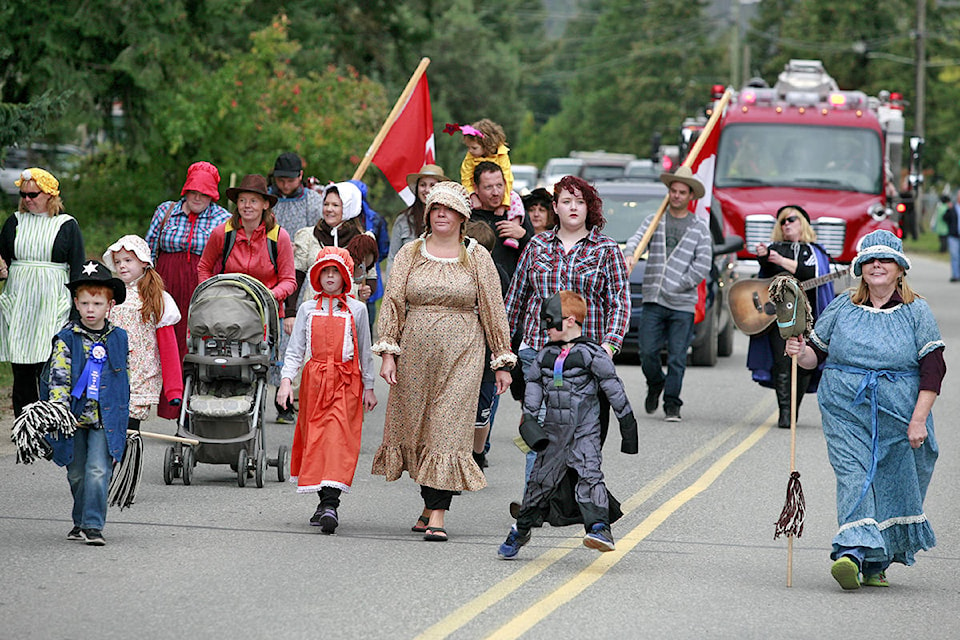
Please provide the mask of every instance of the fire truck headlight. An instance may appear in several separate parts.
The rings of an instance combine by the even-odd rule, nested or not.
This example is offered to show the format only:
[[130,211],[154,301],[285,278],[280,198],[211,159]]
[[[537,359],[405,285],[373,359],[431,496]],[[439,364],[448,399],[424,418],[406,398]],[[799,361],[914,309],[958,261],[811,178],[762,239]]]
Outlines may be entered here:
[[875,221],[882,221],[890,217],[892,210],[879,203],[873,203],[868,209],[868,213]]

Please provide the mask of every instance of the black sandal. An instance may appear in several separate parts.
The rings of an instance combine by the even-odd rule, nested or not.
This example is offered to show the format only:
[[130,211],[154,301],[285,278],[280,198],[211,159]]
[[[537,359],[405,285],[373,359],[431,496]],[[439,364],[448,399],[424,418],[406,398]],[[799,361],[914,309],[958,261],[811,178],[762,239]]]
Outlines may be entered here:
[[448,540],[447,533],[444,528],[438,527],[427,527],[424,537],[424,541],[444,542]]
[[411,530],[412,532],[423,533],[427,531],[428,524],[429,522],[429,518],[422,515],[418,517],[418,524],[412,527]]

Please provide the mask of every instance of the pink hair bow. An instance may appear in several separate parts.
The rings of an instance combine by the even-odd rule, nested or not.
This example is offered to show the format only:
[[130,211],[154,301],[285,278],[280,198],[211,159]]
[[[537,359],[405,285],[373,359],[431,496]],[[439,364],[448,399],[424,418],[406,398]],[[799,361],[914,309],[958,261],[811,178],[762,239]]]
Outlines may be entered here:
[[453,136],[458,131],[465,135],[474,136],[480,138],[484,138],[484,133],[481,131],[469,125],[461,125],[454,123],[447,123],[444,128],[443,132]]

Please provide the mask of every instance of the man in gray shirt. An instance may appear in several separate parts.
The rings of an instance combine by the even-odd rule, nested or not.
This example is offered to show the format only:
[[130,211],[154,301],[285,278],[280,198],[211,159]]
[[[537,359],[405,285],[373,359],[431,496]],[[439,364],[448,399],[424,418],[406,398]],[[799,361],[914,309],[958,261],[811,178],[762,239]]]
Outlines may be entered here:
[[[643,303],[639,329],[641,362],[648,388],[644,407],[648,414],[654,413],[659,405],[660,394],[663,393],[665,418],[667,422],[680,422],[680,396],[686,364],[687,351],[692,338],[698,284],[709,275],[712,259],[712,244],[708,224],[687,209],[693,200],[703,197],[705,190],[689,169],[681,166],[675,173],[662,173],[660,179],[669,187],[669,205],[651,237],[643,284]],[[628,271],[634,263],[633,253],[644,234],[653,222],[655,215],[649,215],[627,244],[625,251]],[[667,372],[664,376],[659,353],[665,343],[667,351]]]
[[[279,198],[273,209],[278,224],[287,231],[292,239],[300,228],[314,226],[322,215],[322,198],[319,193],[303,185],[303,164],[299,155],[293,152],[284,152],[276,160],[272,175],[273,183],[269,192]],[[280,381],[280,371],[283,365],[283,357],[294,323],[298,307],[299,296],[290,296],[286,302],[285,317],[278,347],[281,360],[270,370],[269,383],[279,386]],[[296,423],[296,415],[292,404],[287,409],[275,403],[277,411],[277,423]]]

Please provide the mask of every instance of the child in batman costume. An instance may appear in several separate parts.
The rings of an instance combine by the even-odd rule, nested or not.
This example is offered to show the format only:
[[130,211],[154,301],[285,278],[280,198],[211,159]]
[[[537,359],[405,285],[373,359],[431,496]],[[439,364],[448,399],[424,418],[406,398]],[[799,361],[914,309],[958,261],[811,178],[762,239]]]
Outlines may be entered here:
[[[520,430],[524,441],[538,454],[525,490],[522,506],[516,523],[497,553],[501,558],[512,559],[530,538],[530,529],[547,522],[556,527],[582,522],[585,528],[584,545],[600,551],[613,551],[615,546],[609,525],[622,515],[619,504],[606,489],[602,473],[598,390],[602,388],[620,422],[623,453],[634,454],[638,452],[637,424],[622,383],[618,377],[612,360],[601,346],[581,336],[581,326],[587,309],[582,297],[570,291],[559,291],[542,306],[541,319],[550,340],[527,371],[523,421]],[[542,403],[546,412],[542,428],[536,418]]]

